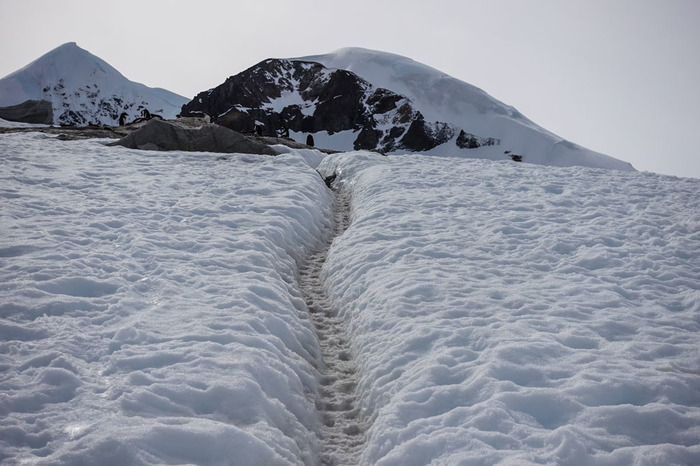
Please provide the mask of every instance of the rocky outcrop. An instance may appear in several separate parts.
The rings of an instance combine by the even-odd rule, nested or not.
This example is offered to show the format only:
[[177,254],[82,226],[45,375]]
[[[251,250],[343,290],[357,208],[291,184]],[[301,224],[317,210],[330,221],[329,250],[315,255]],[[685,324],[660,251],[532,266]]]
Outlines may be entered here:
[[0,108],[0,118],[10,121],[27,123],[51,125],[53,122],[53,110],[51,102],[43,100],[27,100],[17,105],[9,106]]
[[499,140],[495,138],[484,138],[477,136],[473,134],[467,133],[463,130],[461,130],[456,140],[456,145],[461,148],[471,149],[476,148],[483,146],[491,146],[495,145],[500,144]]
[[[395,151],[426,151],[451,141],[460,148],[497,144],[497,139],[476,136],[447,123],[426,121],[423,115],[415,109],[411,100],[388,89],[377,88],[350,71],[326,68],[319,63],[295,60],[268,59],[229,79],[219,86],[199,94],[193,100],[182,107],[182,116],[196,116],[209,115],[213,122],[242,133],[253,133],[257,127],[263,136],[275,136],[285,130],[306,134],[325,133],[329,136],[346,131],[351,131],[352,146],[333,148],[344,150],[371,150],[385,153]],[[458,141],[462,134],[471,136]]]
[[200,127],[193,128],[180,125],[175,122],[153,119],[134,131],[110,145],[119,145],[133,149],[167,151],[175,150],[182,151],[195,151],[229,153],[241,153],[267,155],[273,155],[277,154],[268,146],[245,136],[235,131],[216,124],[206,124]]

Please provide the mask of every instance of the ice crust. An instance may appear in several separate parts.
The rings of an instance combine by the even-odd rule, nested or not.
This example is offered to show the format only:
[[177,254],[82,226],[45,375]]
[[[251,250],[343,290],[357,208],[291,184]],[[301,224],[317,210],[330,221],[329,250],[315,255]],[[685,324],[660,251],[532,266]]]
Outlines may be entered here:
[[617,465],[622,464],[700,464],[700,201],[698,180],[585,168],[567,169],[407,155],[388,157],[357,153],[326,158],[319,168],[323,174],[335,173],[351,193],[353,209],[351,226],[330,250],[324,271],[330,296],[349,322],[352,350],[357,356],[360,377],[359,390],[366,416],[372,419],[362,465],[507,464]]

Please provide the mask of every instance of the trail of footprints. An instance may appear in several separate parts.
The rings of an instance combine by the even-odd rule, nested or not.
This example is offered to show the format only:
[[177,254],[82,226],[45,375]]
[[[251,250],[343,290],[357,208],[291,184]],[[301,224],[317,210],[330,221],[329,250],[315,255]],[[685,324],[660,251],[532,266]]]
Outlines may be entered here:
[[300,284],[319,339],[323,360],[320,368],[320,398],[317,402],[317,406],[323,417],[321,453],[320,461],[321,465],[350,465],[358,464],[365,440],[366,426],[360,415],[356,391],[357,383],[357,369],[349,347],[346,324],[333,308],[325,292],[320,275],[333,239],[343,234],[349,225],[350,209],[350,196],[342,192],[335,192],[334,207],[334,236],[323,249],[310,257],[308,263],[300,272]]

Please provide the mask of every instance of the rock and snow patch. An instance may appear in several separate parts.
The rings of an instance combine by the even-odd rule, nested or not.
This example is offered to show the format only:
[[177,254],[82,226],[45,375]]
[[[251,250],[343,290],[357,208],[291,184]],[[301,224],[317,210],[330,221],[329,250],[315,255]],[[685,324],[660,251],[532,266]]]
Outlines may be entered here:
[[[428,122],[440,122],[450,128],[460,129],[487,140],[498,141],[499,145],[487,144],[477,148],[461,147],[454,144],[455,140],[448,137],[444,143],[419,151],[432,155],[455,156],[495,160],[509,160],[503,151],[510,151],[524,156],[524,161],[535,164],[559,166],[582,166],[630,171],[634,169],[629,163],[585,148],[567,141],[532,122],[514,108],[499,101],[481,89],[407,57],[380,51],[352,47],[338,50],[327,54],[310,56],[293,59],[320,63],[330,69],[346,70],[359,76],[376,88],[383,88],[410,99],[412,107]],[[393,153],[402,153],[402,147],[396,147]]]
[[454,144],[456,137],[465,130],[439,121],[428,121],[414,107],[411,99],[387,89],[374,86],[350,71],[326,68],[318,63],[278,59],[268,59],[228,79],[216,88],[202,92],[183,107],[183,115],[196,116],[204,114],[213,115],[215,122],[240,132],[252,132],[254,126],[268,136],[288,131],[295,140],[302,141],[306,133],[318,134],[317,144],[323,139],[321,147],[336,150],[364,149],[383,152],[400,151],[426,151],[452,140],[454,149],[473,149],[484,144],[496,145],[500,142],[494,138],[473,136],[467,144]]

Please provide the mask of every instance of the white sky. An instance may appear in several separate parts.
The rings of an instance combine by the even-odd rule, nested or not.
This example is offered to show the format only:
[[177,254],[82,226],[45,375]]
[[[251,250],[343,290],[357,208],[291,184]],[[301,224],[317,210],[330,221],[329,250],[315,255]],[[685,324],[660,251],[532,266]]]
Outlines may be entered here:
[[700,89],[700,0],[359,0],[340,2],[317,0],[195,0],[121,0],[110,2],[78,0],[0,0],[0,78],[18,69],[57,46],[72,41],[114,66],[130,79],[153,87],[162,87],[188,97],[222,83],[226,78],[270,57],[284,58],[329,52],[341,47],[357,46],[400,54],[431,66],[481,88],[545,128],[573,142],[632,163],[639,170],[700,178]]

